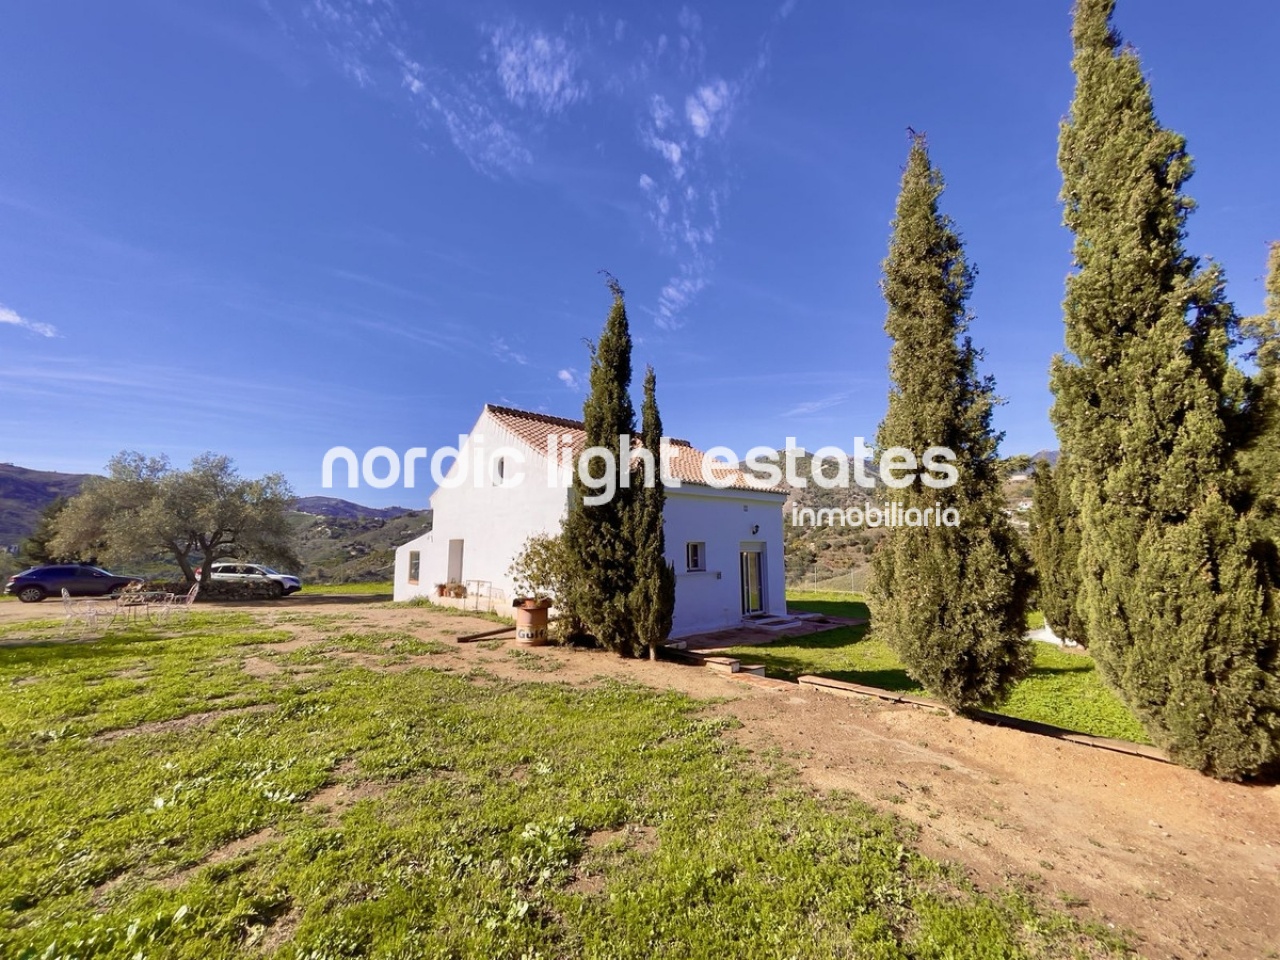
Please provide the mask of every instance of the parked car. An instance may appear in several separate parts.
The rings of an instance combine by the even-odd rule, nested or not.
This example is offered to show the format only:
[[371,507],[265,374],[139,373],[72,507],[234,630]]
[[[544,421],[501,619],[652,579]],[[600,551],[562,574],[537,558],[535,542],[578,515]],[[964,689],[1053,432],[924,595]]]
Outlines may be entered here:
[[271,592],[276,596],[285,596],[303,589],[299,577],[281,573],[265,565],[233,561],[214,562],[211,572],[211,579],[215,581],[228,582],[254,582],[275,584]]
[[4,593],[17,596],[22,602],[38,602],[49,596],[58,597],[65,588],[71,596],[106,596],[132,584],[145,583],[145,578],[137,576],[115,575],[95,566],[84,564],[56,564],[30,568],[10,577],[6,583]]

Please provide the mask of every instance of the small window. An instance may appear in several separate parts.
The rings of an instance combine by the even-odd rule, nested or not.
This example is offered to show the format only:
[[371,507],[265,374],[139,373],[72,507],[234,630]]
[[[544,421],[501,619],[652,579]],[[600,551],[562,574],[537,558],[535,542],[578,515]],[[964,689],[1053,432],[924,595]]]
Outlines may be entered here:
[[690,572],[705,571],[706,567],[705,548],[705,542],[689,542],[686,546],[686,552],[687,570]]
[[408,574],[408,583],[415,584],[419,583],[420,565],[420,551],[412,551],[409,553]]

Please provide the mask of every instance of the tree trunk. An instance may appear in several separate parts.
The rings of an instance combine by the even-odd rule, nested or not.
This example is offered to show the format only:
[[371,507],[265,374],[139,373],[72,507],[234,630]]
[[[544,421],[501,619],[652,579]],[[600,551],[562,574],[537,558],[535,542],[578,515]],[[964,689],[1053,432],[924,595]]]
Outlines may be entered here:
[[184,552],[175,545],[170,544],[170,549],[178,563],[180,567],[187,584],[193,584],[196,579],[190,563],[190,549]]

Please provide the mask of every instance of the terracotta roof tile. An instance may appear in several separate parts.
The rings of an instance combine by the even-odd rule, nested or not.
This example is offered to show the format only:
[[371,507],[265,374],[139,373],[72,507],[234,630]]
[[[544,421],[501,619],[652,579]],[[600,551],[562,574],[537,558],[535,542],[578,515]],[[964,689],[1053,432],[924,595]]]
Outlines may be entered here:
[[[490,404],[485,406],[492,419],[515,436],[529,445],[541,455],[547,456],[549,437],[559,435],[563,449],[565,438],[569,438],[575,459],[585,447],[585,425],[580,421]],[[702,465],[705,454],[684,440],[668,438],[669,445],[676,450],[670,461],[670,473],[684,484],[709,486],[702,474]],[[783,494],[789,494],[789,489],[784,485],[765,487],[735,466],[716,464],[711,469],[716,477],[730,479],[729,488]],[[632,442],[639,444],[639,437]]]

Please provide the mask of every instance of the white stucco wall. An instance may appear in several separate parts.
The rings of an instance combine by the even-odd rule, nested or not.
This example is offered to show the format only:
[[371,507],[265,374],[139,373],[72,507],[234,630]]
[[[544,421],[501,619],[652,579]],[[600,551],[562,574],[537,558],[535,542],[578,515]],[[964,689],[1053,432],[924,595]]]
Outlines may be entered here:
[[[671,637],[676,638],[736,625],[742,618],[741,601],[740,552],[745,549],[762,550],[763,609],[768,613],[781,616],[786,612],[782,514],[783,496],[732,490],[717,490],[691,485],[667,491],[664,532],[668,560],[676,570],[676,606]],[[690,542],[706,543],[705,572],[689,572],[686,563],[686,545]]]
[[[435,595],[436,584],[448,581],[449,540],[463,540],[462,580],[488,580],[499,600],[515,596],[507,568],[527,538],[534,533],[558,533],[568,506],[567,490],[547,485],[546,461],[484,414],[469,434],[458,462],[453,463],[446,480],[457,478],[465,460],[469,474],[459,487],[440,486],[430,498],[433,515],[432,531],[396,549],[394,592],[396,601]],[[516,468],[526,473],[523,483],[501,486],[494,482],[494,461],[501,447],[522,449],[526,462],[519,466],[507,455],[506,478],[510,481]],[[408,583],[409,551],[421,551],[419,583]],[[477,447],[483,451],[483,476],[480,485],[474,483],[474,454]]]

